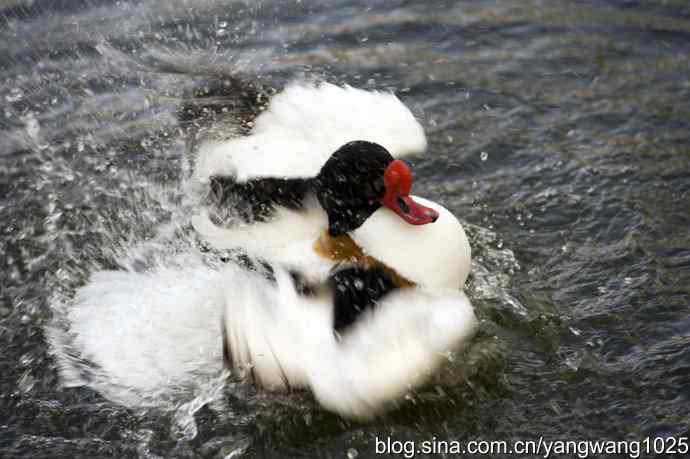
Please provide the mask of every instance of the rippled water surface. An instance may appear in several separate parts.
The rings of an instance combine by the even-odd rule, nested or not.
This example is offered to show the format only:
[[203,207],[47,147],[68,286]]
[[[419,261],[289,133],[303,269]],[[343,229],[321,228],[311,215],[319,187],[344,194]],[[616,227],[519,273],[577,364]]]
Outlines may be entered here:
[[[313,457],[373,457],[375,438],[469,440],[556,439],[597,440],[689,435],[690,413],[690,6],[684,1],[336,1],[236,2],[204,0],[60,0],[54,1],[6,0],[0,4],[0,286],[0,457]],[[415,159],[416,193],[444,203],[466,223],[475,257],[468,290],[482,323],[465,371],[451,365],[427,388],[412,395],[402,408],[370,424],[349,423],[322,411],[306,394],[270,395],[212,380],[184,395],[141,409],[127,409],[86,388],[62,388],[49,340],[60,312],[93,271],[104,268],[137,270],[148,265],[185,262],[194,250],[183,236],[192,199],[185,180],[189,171],[186,127],[178,122],[177,109],[194,88],[218,81],[232,73],[275,89],[294,79],[323,79],[368,88],[394,90],[424,123],[430,143],[428,155]]]

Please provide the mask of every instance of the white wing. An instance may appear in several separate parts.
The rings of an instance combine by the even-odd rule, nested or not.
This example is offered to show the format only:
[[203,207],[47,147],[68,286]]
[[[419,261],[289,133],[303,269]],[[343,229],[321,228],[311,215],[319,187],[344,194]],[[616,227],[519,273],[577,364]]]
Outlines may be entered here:
[[388,149],[395,158],[424,152],[428,144],[422,127],[409,110],[395,95],[385,92],[367,91],[346,86],[341,87],[327,83],[316,85],[301,83],[293,83],[271,99],[267,110],[257,117],[251,135],[222,142],[210,142],[200,147],[195,172],[197,179],[203,182],[213,175],[234,176],[240,181],[263,177],[311,177],[316,175],[322,166],[334,151],[347,142],[355,140],[365,140],[378,143]]
[[445,361],[448,352],[462,349],[473,336],[478,325],[470,302],[462,292],[430,293],[413,290],[402,290],[390,296],[368,317],[360,321],[342,340],[330,348],[324,348],[323,355],[314,361],[309,371],[309,381],[316,397],[323,406],[344,416],[365,419],[376,415],[400,400],[406,393],[426,382]]

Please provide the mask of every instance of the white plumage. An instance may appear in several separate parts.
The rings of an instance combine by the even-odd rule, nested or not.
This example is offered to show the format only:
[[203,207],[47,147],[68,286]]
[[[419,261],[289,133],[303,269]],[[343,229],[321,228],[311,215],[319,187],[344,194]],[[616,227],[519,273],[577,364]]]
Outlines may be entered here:
[[332,153],[343,144],[353,140],[366,140],[383,145],[395,158],[426,151],[427,143],[423,129],[410,111],[395,95],[386,92],[366,91],[348,86],[342,87],[327,83],[315,84],[293,83],[271,99],[266,110],[255,119],[251,135],[221,142],[211,141],[200,147],[195,172],[196,179],[204,183],[213,175],[232,176],[241,181],[264,177],[314,177]]
[[444,361],[446,352],[462,349],[476,332],[477,322],[468,299],[461,291],[445,289],[438,290],[414,289],[400,290],[389,295],[366,317],[361,319],[339,339],[333,331],[333,312],[330,296],[306,298],[297,294],[288,275],[281,271],[276,285],[270,286],[258,278],[246,279],[241,290],[227,296],[225,324],[234,365],[247,371],[264,387],[275,390],[283,390],[289,387],[309,387],[323,406],[344,416],[367,419],[391,406],[412,389],[425,382]]
[[[200,376],[211,377],[220,373],[223,325],[235,373],[250,376],[266,389],[309,388],[323,407],[348,417],[369,418],[395,404],[407,391],[424,383],[442,363],[446,352],[463,349],[478,327],[470,302],[461,290],[470,270],[470,246],[460,223],[447,209],[428,200],[414,198],[439,213],[436,223],[413,227],[382,206],[350,235],[364,252],[389,266],[418,286],[395,291],[381,299],[374,310],[366,312],[339,337],[333,330],[333,297],[327,290],[313,296],[300,296],[285,268],[299,269],[311,281],[324,281],[335,262],[317,255],[312,246],[329,222],[327,216],[316,200],[306,201],[302,211],[278,207],[271,220],[221,229],[202,212],[192,218],[195,229],[213,246],[220,249],[240,248],[273,264],[276,282],[231,264],[214,270],[197,261],[182,268],[156,267],[145,273],[107,271],[95,273],[86,286],[80,289],[65,317],[70,325],[69,336],[55,332],[50,334],[64,379],[68,385],[89,384],[104,395],[129,406],[141,405],[151,394],[192,384]],[[393,95],[322,83],[318,85],[292,84],[274,98],[256,121],[250,136],[201,146],[194,175],[203,184],[213,175],[229,175],[239,181],[264,177],[313,177],[337,147],[352,140],[368,140],[384,145],[396,158],[426,150],[424,131],[408,109]],[[86,381],[81,375],[86,369],[94,376]]]
[[352,232],[352,238],[366,253],[396,270],[400,274],[418,284],[430,288],[439,288],[462,289],[470,272],[471,262],[471,249],[463,227],[454,215],[444,207],[426,199],[414,196],[414,200],[437,211],[439,215],[437,221],[431,224],[416,226],[407,224],[387,208],[381,208],[368,218],[363,225]]

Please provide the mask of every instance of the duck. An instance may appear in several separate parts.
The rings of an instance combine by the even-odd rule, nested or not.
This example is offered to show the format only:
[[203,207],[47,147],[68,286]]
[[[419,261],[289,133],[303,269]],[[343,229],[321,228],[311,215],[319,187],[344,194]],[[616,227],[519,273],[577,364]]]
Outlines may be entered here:
[[[281,267],[276,267],[273,282],[253,273],[236,270],[228,271],[228,283],[237,287],[227,290],[222,324],[224,344],[225,366],[239,379],[252,382],[269,391],[310,390],[322,407],[343,417],[358,420],[368,420],[381,415],[398,405],[410,391],[423,385],[447,360],[448,352],[461,352],[469,345],[479,325],[471,303],[461,288],[469,270],[469,245],[461,224],[450,211],[431,201],[417,197],[418,202],[439,213],[434,224],[413,226],[408,224],[385,206],[376,210],[366,223],[387,231],[353,231],[351,241],[374,249],[366,254],[366,264],[356,257],[346,257],[350,261],[334,270],[321,288],[300,289],[293,275]],[[396,243],[398,250],[389,249]]]
[[[363,422],[381,416],[403,403],[407,394],[425,385],[452,356],[458,366],[479,325],[472,305],[462,288],[470,268],[470,247],[460,221],[445,207],[416,195],[413,199],[439,213],[434,224],[410,225],[391,210],[382,206],[366,220],[373,230],[351,232],[348,245],[338,244],[339,261],[324,279],[316,279],[279,263],[270,264],[272,276],[236,263],[210,264],[196,251],[171,254],[171,259],[143,270],[135,266],[122,270],[95,271],[69,304],[56,311],[57,321],[47,334],[64,387],[88,386],[108,399],[131,408],[158,407],[193,389],[203,391],[223,385],[231,391],[238,385],[254,385],[266,392],[309,391],[319,406],[344,418]],[[366,253],[359,246],[370,247]]]
[[[256,119],[249,136],[208,142],[199,147],[194,170],[195,180],[208,191],[210,204],[190,218],[195,231],[215,249],[239,249],[261,261],[265,271],[231,263],[212,266],[190,254],[168,266],[154,266],[144,271],[102,271],[94,273],[62,317],[69,333],[54,331],[50,339],[67,385],[88,385],[109,398],[133,407],[148,403],[167,387],[187,387],[226,368],[234,378],[251,382],[269,391],[310,390],[321,407],[347,418],[367,420],[395,407],[410,390],[422,386],[445,361],[448,352],[460,352],[469,345],[478,325],[471,303],[462,289],[471,267],[471,248],[460,221],[442,205],[412,194],[412,171],[400,158],[426,150],[424,131],[406,107],[393,95],[325,84],[316,85],[294,84],[275,96]],[[226,222],[216,208],[238,208],[245,213]]]
[[[254,385],[267,392],[310,391],[319,406],[349,420],[367,421],[382,415],[403,403],[407,394],[425,384],[454,355],[461,355],[470,345],[479,325],[472,304],[462,289],[470,269],[470,245],[460,222],[449,210],[429,200],[414,195],[415,200],[439,214],[434,224],[410,225],[385,206],[377,209],[362,226],[348,235],[350,245],[338,244],[339,261],[324,280],[314,279],[278,263],[270,264],[272,275],[234,263],[210,264],[196,251],[171,254],[171,259],[146,269],[104,270],[93,273],[86,284],[77,290],[70,304],[56,309],[56,323],[48,331],[48,339],[65,387],[88,386],[108,399],[131,408],[158,407],[190,388],[204,391],[221,383],[233,389],[235,382]],[[220,374],[230,375],[232,384],[217,380]],[[370,247],[366,253],[359,246]]]
[[459,220],[443,206],[411,194],[413,179],[410,167],[397,157],[423,153],[427,146],[424,131],[408,109],[393,95],[325,84],[318,86],[290,86],[271,100],[265,113],[259,116],[250,135],[202,148],[200,159],[201,180],[207,179],[214,205],[247,209],[244,222],[225,225],[210,214],[193,218],[194,228],[216,249],[242,248],[271,265],[271,279],[249,275],[228,282],[239,286],[227,298],[223,321],[225,366],[269,391],[309,388],[323,407],[349,418],[366,419],[385,411],[410,389],[423,383],[442,363],[442,353],[466,346],[478,326],[470,303],[462,289],[471,268],[471,248]]
[[[317,85],[294,83],[271,99],[266,110],[256,118],[250,135],[202,144],[196,157],[195,178],[208,189],[208,206],[192,218],[194,228],[204,241],[217,250],[239,249],[273,262],[288,264],[303,272],[326,273],[334,266],[318,249],[334,245],[328,239],[346,236],[361,227],[379,207],[386,207],[408,224],[414,226],[433,223],[438,217],[436,211],[419,203],[411,194],[413,179],[411,168],[400,157],[424,153],[427,143],[423,128],[404,104],[392,94],[322,83]],[[233,218],[222,217],[229,209]]]

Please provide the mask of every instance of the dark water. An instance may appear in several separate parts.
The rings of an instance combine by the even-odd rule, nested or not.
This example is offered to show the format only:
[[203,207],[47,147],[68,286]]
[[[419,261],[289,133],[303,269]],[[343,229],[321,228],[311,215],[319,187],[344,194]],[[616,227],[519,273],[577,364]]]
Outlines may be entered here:
[[[686,1],[467,1],[277,2],[60,0],[56,1],[5,0],[0,6],[0,239],[2,244],[0,314],[0,457],[223,457],[234,453],[252,457],[373,457],[375,436],[398,439],[502,440],[543,438],[554,440],[642,439],[647,436],[689,436],[690,432],[690,6]],[[46,337],[57,304],[63,302],[99,268],[122,266],[122,255],[139,242],[155,253],[182,249],[165,244],[184,224],[187,202],[183,185],[188,170],[184,128],[177,123],[176,110],[192,89],[232,72],[277,89],[293,78],[320,78],[367,88],[394,89],[425,124],[430,142],[429,155],[414,161],[418,193],[444,203],[466,222],[476,257],[468,290],[483,324],[475,348],[477,363],[470,375],[447,374],[396,412],[370,424],[349,423],[322,411],[306,395],[277,396],[226,391],[223,402],[136,411],[117,406],[88,389],[62,389]]]

